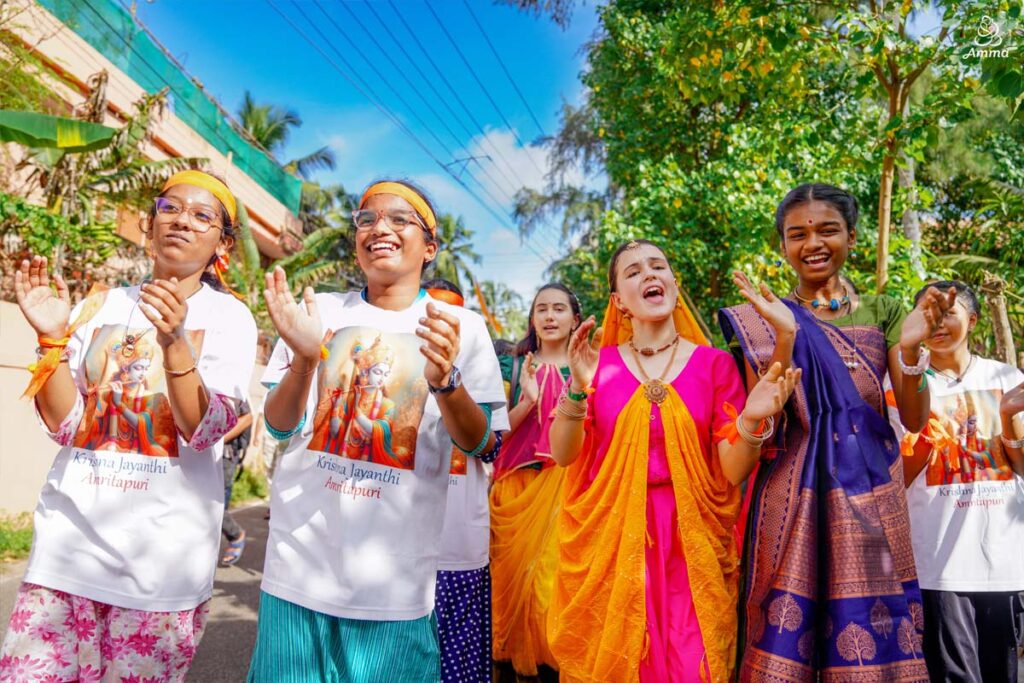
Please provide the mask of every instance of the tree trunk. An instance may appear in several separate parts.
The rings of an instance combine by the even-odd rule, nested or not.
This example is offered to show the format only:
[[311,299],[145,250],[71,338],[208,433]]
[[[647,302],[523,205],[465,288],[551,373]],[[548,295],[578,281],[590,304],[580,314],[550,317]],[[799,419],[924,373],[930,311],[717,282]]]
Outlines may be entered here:
[[911,243],[910,251],[911,265],[918,278],[922,280],[926,279],[926,272],[924,266],[921,242],[922,238],[920,215],[915,207],[918,201],[915,175],[916,159],[903,154],[903,161],[906,167],[897,169],[898,185],[905,194],[906,207],[902,216],[902,227],[904,235]]
[[891,221],[892,190],[894,177],[895,159],[889,144],[883,160],[883,164],[879,195],[878,241],[877,250],[876,281],[876,290],[879,294],[884,292],[888,276],[888,268],[889,236]]
[[996,343],[996,359],[1007,364],[1014,365],[1017,357],[1004,294],[1006,283],[1002,278],[986,271],[981,289],[991,316],[994,336]]

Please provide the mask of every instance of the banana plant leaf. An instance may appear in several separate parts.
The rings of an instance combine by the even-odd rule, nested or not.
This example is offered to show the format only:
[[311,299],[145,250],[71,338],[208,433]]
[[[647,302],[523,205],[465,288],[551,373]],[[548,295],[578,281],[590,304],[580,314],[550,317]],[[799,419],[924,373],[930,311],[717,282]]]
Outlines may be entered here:
[[94,123],[68,118],[22,111],[0,110],[0,142],[15,142],[34,148],[55,148],[72,152],[92,151],[107,146],[117,129]]

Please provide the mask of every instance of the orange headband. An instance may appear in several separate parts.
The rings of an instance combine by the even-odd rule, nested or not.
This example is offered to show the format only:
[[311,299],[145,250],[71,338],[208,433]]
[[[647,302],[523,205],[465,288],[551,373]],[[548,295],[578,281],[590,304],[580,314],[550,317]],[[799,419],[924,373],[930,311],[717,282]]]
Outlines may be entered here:
[[464,307],[464,298],[458,294],[449,290],[439,289],[428,289],[427,291],[431,298],[459,307]]
[[237,208],[235,198],[225,184],[216,178],[204,172],[196,170],[185,170],[172,175],[165,183],[161,190],[161,194],[174,186],[185,184],[199,187],[208,191],[223,204],[232,222],[235,221]]
[[362,208],[370,197],[381,194],[390,194],[404,199],[425,219],[427,228],[432,237],[436,237],[436,217],[423,197],[415,191],[401,183],[385,181],[374,184],[365,191],[360,201],[359,207]]

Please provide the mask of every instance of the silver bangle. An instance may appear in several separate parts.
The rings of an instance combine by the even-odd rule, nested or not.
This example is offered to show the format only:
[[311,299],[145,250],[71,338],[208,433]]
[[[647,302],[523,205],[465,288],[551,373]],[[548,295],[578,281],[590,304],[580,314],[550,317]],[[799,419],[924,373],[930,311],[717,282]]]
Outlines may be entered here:
[[745,442],[752,447],[759,448],[769,439],[773,436],[775,423],[773,415],[765,418],[766,426],[763,432],[760,436],[756,436],[750,433],[743,424],[743,417],[742,414],[736,418],[736,428],[738,433]]
[[918,363],[913,366],[908,366],[904,360],[901,346],[898,351],[898,360],[902,373],[907,376],[919,376],[924,374],[929,367],[930,357],[930,351],[926,348],[920,353]]
[[1020,439],[1008,439],[1004,434],[1000,434],[1000,438],[1004,446],[1015,449],[1024,449],[1024,438]]

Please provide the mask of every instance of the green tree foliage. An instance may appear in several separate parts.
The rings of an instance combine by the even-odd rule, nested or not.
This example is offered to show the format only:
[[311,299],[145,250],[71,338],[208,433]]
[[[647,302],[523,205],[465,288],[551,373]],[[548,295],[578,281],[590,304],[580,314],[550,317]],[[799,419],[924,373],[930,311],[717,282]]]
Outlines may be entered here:
[[[244,94],[243,101],[238,111],[239,118],[242,126],[256,142],[273,154],[280,153],[286,144],[291,130],[302,125],[302,119],[294,110],[270,104],[258,104],[248,90]],[[319,170],[333,170],[336,165],[336,158],[332,150],[325,146],[303,156],[286,162],[284,166],[286,170],[308,181],[312,174]]]
[[[702,0],[691,3],[653,3],[640,0],[614,0],[600,8],[601,29],[588,48],[585,100],[547,144],[555,163],[597,159],[610,188],[604,197],[551,179],[544,192],[520,194],[516,213],[525,239],[537,221],[562,216],[564,233],[574,235],[579,244],[552,268],[555,276],[575,288],[589,312],[600,313],[608,300],[605,267],[615,246],[630,238],[650,238],[665,248],[704,320],[711,321],[717,308],[738,302],[728,274],[739,267],[785,294],[793,285],[788,267],[780,263],[773,209],[787,191],[801,182],[826,182],[844,187],[857,195],[862,209],[857,246],[846,273],[862,292],[878,287],[879,209],[887,157],[892,175],[891,216],[904,224],[904,232],[893,232],[886,255],[888,291],[906,302],[928,277],[961,275],[980,285],[981,269],[952,261],[951,249],[967,249],[1001,264],[993,272],[1010,274],[1019,264],[1009,233],[1020,234],[1015,189],[1021,187],[1020,134],[1008,116],[1022,95],[1007,82],[998,90],[995,63],[964,54],[980,27],[979,3],[934,2],[941,25],[923,36],[912,28],[928,16],[922,2],[778,3],[755,0]],[[1016,25],[1018,1],[993,10],[1007,40],[1024,41]],[[912,215],[925,235],[920,242],[907,226]],[[1019,72],[1019,60],[1004,60],[1001,73]]]

